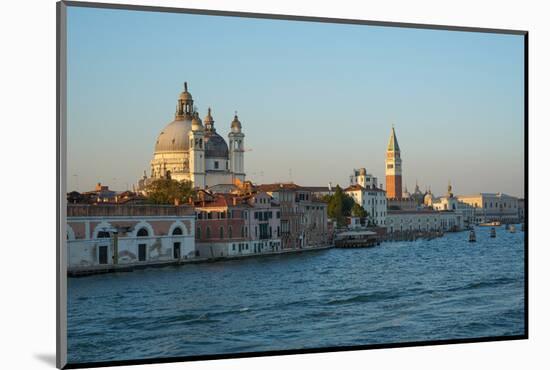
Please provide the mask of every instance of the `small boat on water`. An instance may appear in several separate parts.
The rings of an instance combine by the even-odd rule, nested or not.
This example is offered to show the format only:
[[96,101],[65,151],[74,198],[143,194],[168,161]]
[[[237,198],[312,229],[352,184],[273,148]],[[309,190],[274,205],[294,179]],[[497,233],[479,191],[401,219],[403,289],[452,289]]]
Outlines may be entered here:
[[516,231],[515,225],[510,225],[509,230],[510,233],[515,233]]
[[377,233],[370,231],[365,230],[361,231],[349,231],[340,233],[336,235],[334,243],[336,248],[357,248],[372,247],[380,244],[379,242]]
[[496,236],[496,230],[493,226],[490,231],[490,236],[491,238],[495,238]]
[[476,242],[476,235],[474,230],[471,230],[469,234],[469,242]]
[[501,224],[501,222],[499,221],[492,221],[490,222],[480,223],[479,226],[500,226]]

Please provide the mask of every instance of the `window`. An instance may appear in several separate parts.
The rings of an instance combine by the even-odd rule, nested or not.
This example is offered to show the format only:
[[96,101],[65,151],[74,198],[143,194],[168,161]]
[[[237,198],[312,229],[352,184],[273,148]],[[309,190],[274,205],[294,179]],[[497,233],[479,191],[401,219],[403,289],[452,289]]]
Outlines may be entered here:
[[234,237],[233,236],[232,226],[229,226],[228,231],[228,237],[230,238]]
[[219,169],[219,162],[217,161],[214,162],[214,167],[215,169]]
[[110,233],[106,231],[99,231],[97,235],[97,238],[110,238]]
[[208,240],[211,236],[211,231],[209,226],[207,226],[206,231],[206,237]]
[[389,169],[393,169],[394,168],[393,164],[388,164],[387,167]]
[[199,239],[201,238],[201,228],[199,227],[197,227],[196,234],[196,238]]
[[224,237],[224,228],[222,227],[220,227],[219,231],[220,239],[223,239]]
[[177,227],[173,230],[172,235],[182,235],[182,229],[179,227]]
[[139,237],[147,237],[149,235],[147,230],[146,228],[142,228],[138,230],[137,235]]

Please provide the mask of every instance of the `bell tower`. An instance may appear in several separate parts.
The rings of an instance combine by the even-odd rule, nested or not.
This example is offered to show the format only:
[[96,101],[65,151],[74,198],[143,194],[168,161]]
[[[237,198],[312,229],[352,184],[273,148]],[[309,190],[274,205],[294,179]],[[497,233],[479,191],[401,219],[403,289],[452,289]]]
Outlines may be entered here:
[[206,164],[204,145],[204,128],[197,112],[193,114],[191,131],[189,131],[189,165],[190,179],[193,183],[193,187],[202,189],[205,188],[206,183],[205,162]]
[[234,118],[231,124],[231,130],[228,136],[229,138],[229,148],[230,166],[230,170],[233,175],[233,178],[237,179],[243,182],[245,181],[244,162],[244,139],[245,135],[242,132],[242,127],[241,123],[238,118],[236,111]]
[[385,171],[386,177],[386,194],[387,198],[402,199],[402,164],[400,154],[400,150],[393,125],[386,153],[385,163],[386,167]]

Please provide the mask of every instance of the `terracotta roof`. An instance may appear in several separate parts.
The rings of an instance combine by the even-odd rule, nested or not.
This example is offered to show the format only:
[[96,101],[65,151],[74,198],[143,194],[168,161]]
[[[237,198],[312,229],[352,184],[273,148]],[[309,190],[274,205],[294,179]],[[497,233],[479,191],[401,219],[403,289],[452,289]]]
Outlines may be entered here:
[[365,189],[361,186],[357,184],[353,185],[352,185],[344,189],[345,192],[350,191],[356,191],[363,190]]
[[261,191],[270,192],[281,190],[308,190],[308,189],[293,183],[276,183],[272,184],[263,184],[257,185],[257,189]]
[[330,188],[326,186],[305,186],[304,189],[314,192],[333,192],[335,191],[335,187],[331,188],[333,189],[328,189]]

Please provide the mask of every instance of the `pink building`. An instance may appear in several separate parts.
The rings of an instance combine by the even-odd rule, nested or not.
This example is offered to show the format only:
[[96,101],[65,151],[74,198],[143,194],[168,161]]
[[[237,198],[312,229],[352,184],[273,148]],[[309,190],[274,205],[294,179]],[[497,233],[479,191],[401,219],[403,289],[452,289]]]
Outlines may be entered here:
[[218,258],[278,252],[281,250],[280,231],[280,207],[267,193],[259,193],[243,195],[211,193],[201,190],[198,195],[200,200],[195,202],[196,224],[195,232],[198,252],[199,256],[209,258]]
[[174,262],[196,258],[194,231],[195,219],[192,208],[187,206],[153,205],[77,204],[68,204],[67,209],[67,230],[68,266],[69,272],[114,268],[125,266],[147,265]]

